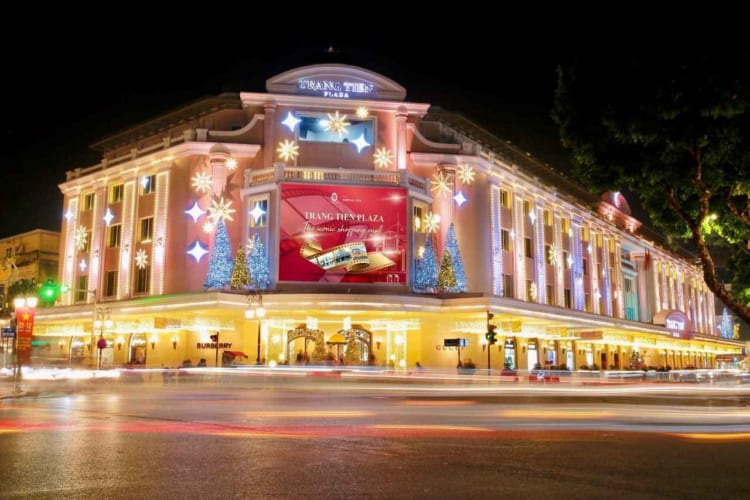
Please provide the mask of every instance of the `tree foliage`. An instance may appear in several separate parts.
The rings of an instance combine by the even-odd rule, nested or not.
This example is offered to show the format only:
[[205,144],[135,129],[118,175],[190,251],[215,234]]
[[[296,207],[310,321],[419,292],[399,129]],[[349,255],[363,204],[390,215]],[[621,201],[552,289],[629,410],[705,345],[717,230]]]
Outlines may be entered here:
[[[595,54],[559,68],[553,117],[559,126],[563,145],[572,153],[575,177],[597,192],[627,188],[637,196],[652,222],[673,243],[687,243],[700,259],[706,285],[739,317],[750,321],[750,256],[747,251],[750,232],[750,55],[746,49],[735,50],[735,45],[705,48],[697,44],[685,43],[668,47],[628,47],[621,53]],[[728,291],[717,276],[715,260],[717,248],[729,255],[727,266],[731,273],[732,291]]]

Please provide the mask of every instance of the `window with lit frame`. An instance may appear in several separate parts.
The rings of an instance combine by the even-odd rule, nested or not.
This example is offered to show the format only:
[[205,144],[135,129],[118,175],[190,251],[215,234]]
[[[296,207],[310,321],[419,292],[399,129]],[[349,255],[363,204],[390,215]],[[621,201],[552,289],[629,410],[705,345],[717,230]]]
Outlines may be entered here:
[[413,231],[416,233],[424,233],[427,231],[425,229],[424,218],[426,210],[426,206],[421,204],[417,204],[415,203],[413,207]]
[[124,193],[124,184],[117,184],[110,187],[109,200],[110,203],[118,203],[122,202]]
[[117,283],[118,271],[108,271],[105,276],[104,297],[115,297],[117,290]]
[[75,298],[76,302],[85,302],[87,298],[88,292],[88,275],[78,276],[77,283],[77,287],[75,291]]
[[269,201],[267,197],[263,195],[263,197],[250,198],[248,205],[248,227],[251,229],[257,229],[266,227],[268,223],[268,213]]
[[147,195],[155,192],[156,184],[156,175],[146,175],[141,177],[141,182],[140,180],[141,188],[141,195]]
[[108,227],[107,238],[107,243],[109,248],[115,248],[120,246],[121,238],[121,224],[116,224]]
[[137,269],[136,276],[135,289],[134,293],[139,294],[144,294],[149,292],[150,278],[150,266],[145,266],[145,267]]
[[93,210],[94,206],[94,202],[95,198],[94,197],[94,193],[87,193],[83,195],[83,199],[82,210],[85,211],[89,211]]
[[143,243],[152,241],[153,237],[154,217],[148,217],[140,220],[140,224],[139,241]]

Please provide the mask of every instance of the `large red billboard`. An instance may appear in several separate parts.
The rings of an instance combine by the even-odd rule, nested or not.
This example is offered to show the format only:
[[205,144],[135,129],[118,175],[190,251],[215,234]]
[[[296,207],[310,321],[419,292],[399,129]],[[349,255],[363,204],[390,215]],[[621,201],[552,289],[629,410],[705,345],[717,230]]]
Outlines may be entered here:
[[400,285],[406,285],[406,189],[393,188],[283,183],[281,187],[279,281],[347,283],[378,283]]

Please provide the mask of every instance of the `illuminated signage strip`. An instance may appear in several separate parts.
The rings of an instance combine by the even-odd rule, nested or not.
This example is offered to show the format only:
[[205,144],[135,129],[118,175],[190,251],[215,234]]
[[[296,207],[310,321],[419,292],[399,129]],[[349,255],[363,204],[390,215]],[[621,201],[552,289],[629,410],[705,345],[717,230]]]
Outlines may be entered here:
[[310,94],[326,97],[347,99],[351,97],[358,97],[358,98],[370,96],[375,93],[375,88],[374,84],[368,82],[319,78],[302,78],[298,80],[298,88],[301,93]]

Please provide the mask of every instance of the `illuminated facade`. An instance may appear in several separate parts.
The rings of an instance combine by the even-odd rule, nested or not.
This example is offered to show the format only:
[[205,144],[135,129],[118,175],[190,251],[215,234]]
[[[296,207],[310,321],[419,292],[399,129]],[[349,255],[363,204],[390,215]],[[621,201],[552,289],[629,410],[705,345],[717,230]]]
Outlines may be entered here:
[[[455,367],[459,354],[444,339],[464,339],[460,357],[484,364],[488,311],[497,325],[498,343],[491,347],[493,368],[531,368],[536,365],[617,369],[639,366],[711,367],[717,355],[740,352],[741,344],[718,337],[713,298],[695,265],[662,249],[632,216],[625,199],[615,192],[594,200],[573,183],[459,116],[431,110],[429,105],[405,102],[406,90],[386,77],[352,66],[322,65],[294,69],[267,80],[267,93],[228,94],[200,101],[99,142],[102,163],[73,171],[60,186],[64,198],[59,280],[72,288],[55,310],[39,312],[34,334],[59,340],[61,350],[76,364],[92,364],[96,336],[106,339],[106,365],[175,366],[205,358],[211,366],[217,349],[239,354],[233,361],[291,363],[305,360],[400,367]],[[247,252],[250,291],[233,269],[237,252]],[[106,308],[112,327],[93,327],[94,311]],[[267,315],[248,319],[244,313],[261,302]]]

